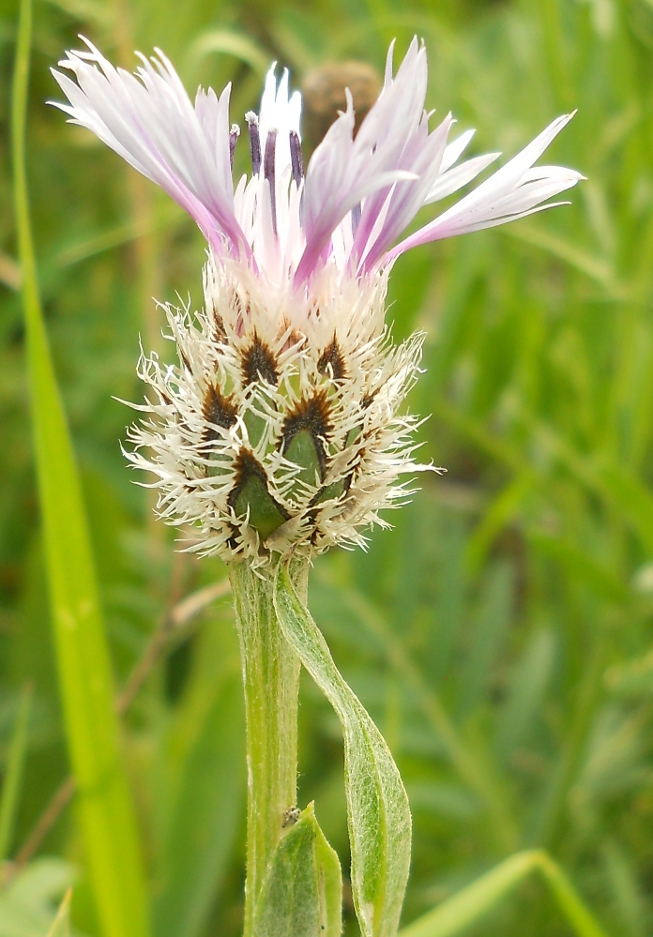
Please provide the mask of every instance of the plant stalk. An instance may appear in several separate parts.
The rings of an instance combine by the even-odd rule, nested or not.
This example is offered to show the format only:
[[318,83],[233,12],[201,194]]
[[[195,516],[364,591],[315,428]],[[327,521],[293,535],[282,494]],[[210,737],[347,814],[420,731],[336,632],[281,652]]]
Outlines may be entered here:
[[[253,937],[255,909],[268,864],[283,832],[284,816],[289,808],[296,805],[297,779],[297,717],[300,662],[282,634],[273,606],[273,589],[276,570],[274,566],[253,571],[249,562],[232,563],[230,574],[240,644],[245,700],[248,783],[247,838],[247,858],[244,937]],[[302,601],[307,601],[308,562],[298,559],[291,564],[290,571],[294,586]]]

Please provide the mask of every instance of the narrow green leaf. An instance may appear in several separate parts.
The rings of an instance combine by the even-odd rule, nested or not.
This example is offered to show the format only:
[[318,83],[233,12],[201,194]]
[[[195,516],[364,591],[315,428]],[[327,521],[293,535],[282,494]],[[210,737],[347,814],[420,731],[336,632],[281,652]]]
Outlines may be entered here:
[[49,858],[39,858],[22,868],[9,883],[0,890],[0,934],[4,937],[45,937],[52,927],[62,895],[71,887],[75,878],[75,869],[71,864],[61,859]]
[[528,531],[528,537],[535,549],[557,561],[564,570],[568,572],[571,580],[585,583],[599,596],[610,602],[621,604],[627,602],[630,596],[626,584],[620,580],[606,564],[598,562],[585,549],[581,549],[575,544],[565,539],[536,531]]
[[448,937],[459,933],[470,924],[478,920],[493,907],[520,882],[531,873],[535,865],[535,852],[523,852],[512,856],[468,886],[416,921],[401,930],[399,937]]
[[605,933],[578,895],[564,872],[559,865],[552,860],[548,854],[541,852],[537,852],[538,866],[549,886],[561,910],[579,937],[606,937]]
[[577,937],[606,937],[605,933],[575,891],[561,868],[544,851],[535,850],[518,853],[510,857],[431,911],[402,930],[398,937],[452,937],[463,932],[469,925],[479,920],[528,876],[535,871],[541,872],[566,919],[572,926]]
[[536,227],[525,223],[513,228],[508,226],[502,229],[502,233],[514,239],[522,241],[548,252],[584,274],[606,288],[613,299],[624,299],[627,295],[628,286],[618,281],[610,259],[595,255],[564,238],[547,230],[541,226]]
[[161,852],[161,869],[153,912],[153,928],[158,937],[197,937],[206,927],[207,918],[225,875],[240,822],[245,789],[245,752],[240,673],[235,673],[226,680],[217,674],[218,685],[197,732],[197,736],[183,760],[177,795],[174,800]]
[[311,804],[303,812],[295,824],[290,827],[277,846],[270,863],[257,905],[254,926],[254,937],[339,937],[342,932],[342,885],[340,865],[337,855],[326,840],[318,824]]
[[480,569],[494,540],[503,529],[518,512],[523,502],[533,488],[535,477],[531,470],[527,470],[519,473],[498,493],[484,510],[483,515],[467,545],[466,552],[466,558],[469,569],[475,572]]
[[27,683],[21,694],[16,722],[7,760],[6,772],[2,789],[2,797],[0,803],[0,865],[6,859],[12,844],[16,812],[19,800],[27,745],[32,696],[32,686]]
[[550,631],[541,630],[533,635],[513,671],[510,677],[508,697],[500,712],[496,732],[496,747],[502,760],[507,761],[517,747],[527,735],[538,713],[543,711],[542,703],[552,672],[555,660],[556,642],[554,634]]
[[283,633],[303,664],[334,707],[343,727],[345,758],[345,780],[352,862],[351,875],[354,900],[363,937],[393,937],[397,932],[410,863],[411,821],[407,797],[398,771],[385,741],[362,705],[341,676],[332,658],[324,637],[294,591],[287,570],[282,567],[278,573],[275,592],[275,607]]
[[259,76],[264,77],[269,67],[269,55],[258,46],[250,37],[238,32],[222,29],[205,31],[191,46],[190,60],[201,59],[212,53],[231,55],[249,65]]
[[12,147],[14,178],[14,198],[20,260],[23,272],[22,292],[26,327],[28,375],[32,412],[36,464],[57,659],[69,751],[79,797],[80,812],[90,876],[103,932],[106,937],[144,937],[148,932],[143,876],[136,830],[125,773],[121,763],[110,665],[80,484],[64,410],[59,393],[43,321],[30,223],[25,162],[25,132],[32,17],[30,0],[21,0],[12,103]]
[[485,694],[492,668],[499,653],[512,617],[512,603],[514,588],[514,574],[511,565],[503,561],[495,564],[488,569],[480,601],[473,638],[467,659],[461,671],[458,689],[458,712],[464,718],[481,704]]
[[622,466],[608,463],[600,466],[597,474],[617,508],[621,511],[633,530],[639,537],[642,544],[649,553],[653,551],[653,498],[649,489],[637,478]]
[[64,897],[51,927],[48,933],[47,937],[70,937],[70,904],[73,890],[69,889]]

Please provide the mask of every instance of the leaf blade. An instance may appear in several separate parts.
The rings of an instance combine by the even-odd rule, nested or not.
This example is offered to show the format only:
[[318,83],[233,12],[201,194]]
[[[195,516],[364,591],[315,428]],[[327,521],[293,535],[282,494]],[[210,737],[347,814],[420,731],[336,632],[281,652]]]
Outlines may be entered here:
[[47,937],[70,937],[70,906],[72,895],[72,889],[69,888],[66,893],[62,901],[52,925],[48,933]]
[[342,724],[345,753],[345,781],[352,860],[351,880],[357,914],[363,937],[393,937],[397,932],[410,863],[411,821],[407,797],[398,771],[383,737],[360,702],[343,679],[332,658],[324,637],[294,591],[287,570],[281,567],[277,576],[274,601],[281,628],[287,640],[305,667],[332,704]]
[[254,937],[340,937],[342,930],[342,887],[340,865],[337,855],[327,842],[317,822],[311,803],[297,821],[280,840],[272,857],[257,905],[254,927]]
[[481,918],[534,871],[540,872],[551,891],[561,911],[573,928],[578,937],[608,937],[577,893],[561,868],[545,851],[531,850],[514,854],[506,859],[425,915],[401,930],[399,937],[453,937]]
[[125,771],[120,760],[119,738],[108,649],[103,625],[88,526],[74,453],[55,373],[42,314],[31,229],[25,158],[25,135],[32,24],[31,0],[21,0],[12,97],[12,152],[16,222],[20,260],[23,272],[22,294],[26,328],[28,372],[36,466],[55,641],[69,753],[80,798],[80,811],[92,885],[105,937],[146,937],[149,931],[139,845]]
[[17,808],[21,791],[23,772],[27,748],[32,697],[33,692],[31,685],[27,683],[20,696],[17,716],[8,756],[5,776],[0,801],[0,865],[4,862],[11,848]]

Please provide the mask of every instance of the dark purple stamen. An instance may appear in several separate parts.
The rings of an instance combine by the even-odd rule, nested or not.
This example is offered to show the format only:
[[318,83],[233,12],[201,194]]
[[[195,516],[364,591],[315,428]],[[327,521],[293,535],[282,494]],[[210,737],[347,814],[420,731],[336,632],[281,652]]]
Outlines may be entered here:
[[276,204],[275,165],[277,130],[272,130],[268,132],[265,144],[264,167],[264,178],[269,181],[272,224],[275,235],[277,234]]
[[248,126],[250,142],[250,149],[253,175],[258,175],[261,167],[261,150],[258,121],[257,115],[253,112],[248,112],[245,116]]
[[361,204],[360,202],[353,206],[351,211],[352,217],[352,230],[354,235],[356,234],[361,217]]
[[302,153],[300,140],[297,132],[290,130],[290,148],[291,156],[292,176],[298,188],[304,174]]
[[230,133],[229,145],[230,157],[230,163],[233,171],[234,157],[236,143],[240,134],[240,128],[237,124],[233,124]]

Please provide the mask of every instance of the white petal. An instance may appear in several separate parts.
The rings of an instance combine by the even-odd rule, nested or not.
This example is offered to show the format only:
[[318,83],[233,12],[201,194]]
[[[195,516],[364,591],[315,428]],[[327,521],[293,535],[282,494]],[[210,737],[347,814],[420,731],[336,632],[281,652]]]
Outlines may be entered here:
[[135,75],[113,67],[92,44],[85,40],[90,51],[72,52],[59,64],[73,72],[77,80],[77,85],[61,73],[53,71],[54,76],[69,99],[70,106],[53,103],[69,114],[74,122],[89,129],[138,170],[161,186],[193,216],[207,238],[217,250],[222,250],[224,237],[230,239],[234,251],[248,250],[234,214],[229,148],[228,89],[218,99],[213,92],[198,94],[197,108],[193,107],[174,68],[160,51],[151,61],[141,56],[141,65]]
[[386,255],[386,262],[391,263],[400,254],[413,247],[431,241],[483,229],[516,219],[553,205],[541,205],[549,198],[573,186],[584,177],[576,171],[556,166],[544,166],[532,168],[533,163],[571,118],[573,113],[556,119],[524,149],[476,189],[437,218],[404,240]]
[[425,204],[429,204],[442,199],[452,194],[470,182],[489,165],[499,157],[501,153],[492,153],[470,159],[456,167],[440,174],[425,199]]
[[446,147],[441,166],[441,172],[444,173],[457,161],[464,151],[475,134],[475,130],[470,129],[459,136]]

